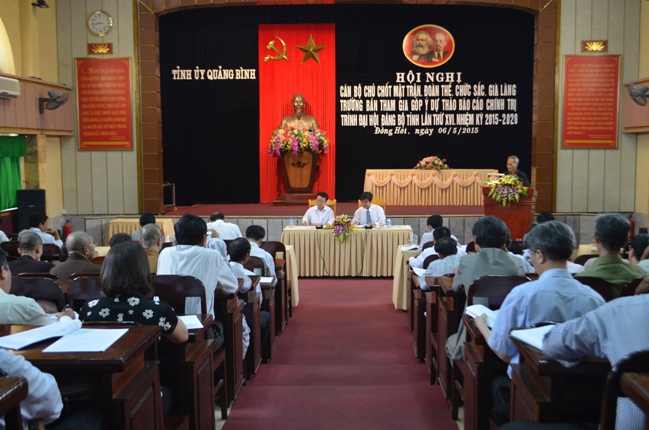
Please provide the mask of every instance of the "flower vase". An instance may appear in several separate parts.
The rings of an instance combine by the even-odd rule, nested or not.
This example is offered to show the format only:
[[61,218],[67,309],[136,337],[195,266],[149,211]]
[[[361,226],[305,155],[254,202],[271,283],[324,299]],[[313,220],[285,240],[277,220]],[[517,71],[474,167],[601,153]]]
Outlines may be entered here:
[[304,151],[297,155],[292,152],[287,152],[282,155],[280,159],[280,164],[282,171],[286,193],[312,193],[312,191],[318,169],[318,155],[310,151]]
[[492,198],[488,196],[491,189],[488,185],[482,187],[484,199],[484,216],[490,215],[498,217],[509,227],[511,240],[522,240],[525,234],[529,231],[535,210],[536,200],[535,190],[529,187],[527,191],[529,197],[521,196],[518,203],[514,201],[507,206],[503,206],[502,202],[497,202]]

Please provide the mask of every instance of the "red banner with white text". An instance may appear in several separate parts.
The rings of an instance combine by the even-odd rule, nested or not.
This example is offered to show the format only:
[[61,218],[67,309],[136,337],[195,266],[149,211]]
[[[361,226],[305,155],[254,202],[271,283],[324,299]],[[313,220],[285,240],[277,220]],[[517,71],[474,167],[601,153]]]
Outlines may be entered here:
[[[319,173],[314,186],[314,192],[326,191],[333,200],[335,191],[336,117],[336,79],[335,26],[331,24],[279,24],[275,25],[260,25],[258,35],[260,128],[259,126],[260,188],[260,202],[273,202],[283,191],[283,185],[277,157],[270,156],[268,152],[271,133],[279,127],[282,117],[294,114],[291,102],[292,96],[297,93],[302,94],[306,101],[305,114],[315,117],[321,130],[325,131],[329,140],[329,152],[321,156]],[[323,49],[310,49],[311,44]],[[309,44],[311,37],[314,43]],[[314,51],[316,55],[308,54]]]

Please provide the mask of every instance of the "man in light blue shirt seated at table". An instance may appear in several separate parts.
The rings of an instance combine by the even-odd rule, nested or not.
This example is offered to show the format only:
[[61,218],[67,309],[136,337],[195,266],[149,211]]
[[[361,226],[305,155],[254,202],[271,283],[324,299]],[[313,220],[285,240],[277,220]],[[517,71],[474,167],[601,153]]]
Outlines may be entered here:
[[384,225],[386,220],[385,214],[383,208],[380,206],[372,204],[373,195],[369,192],[363,192],[359,198],[361,201],[361,206],[355,213],[351,224],[358,225]]

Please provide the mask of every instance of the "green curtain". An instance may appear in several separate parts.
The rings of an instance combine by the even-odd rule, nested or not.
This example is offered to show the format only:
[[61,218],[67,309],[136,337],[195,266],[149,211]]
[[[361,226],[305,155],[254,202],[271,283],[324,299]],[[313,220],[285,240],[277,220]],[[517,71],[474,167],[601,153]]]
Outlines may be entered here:
[[20,158],[26,156],[26,140],[25,136],[0,136],[0,210],[2,210],[16,206],[16,190],[21,189]]

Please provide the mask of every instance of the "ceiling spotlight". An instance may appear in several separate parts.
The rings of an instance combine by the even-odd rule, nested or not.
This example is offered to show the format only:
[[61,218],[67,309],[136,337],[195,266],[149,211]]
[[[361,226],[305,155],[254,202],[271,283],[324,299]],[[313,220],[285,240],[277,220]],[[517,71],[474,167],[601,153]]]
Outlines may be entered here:
[[37,1],[32,3],[32,6],[42,8],[49,8],[49,6],[46,1],[47,0],[37,0]]

